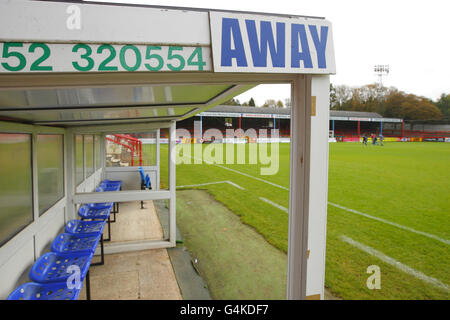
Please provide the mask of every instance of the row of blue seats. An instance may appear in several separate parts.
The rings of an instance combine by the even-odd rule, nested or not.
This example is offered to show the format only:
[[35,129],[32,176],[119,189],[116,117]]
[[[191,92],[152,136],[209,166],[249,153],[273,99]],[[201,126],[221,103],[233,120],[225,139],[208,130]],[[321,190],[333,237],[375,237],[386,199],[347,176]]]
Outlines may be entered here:
[[[79,208],[78,213],[80,220],[73,220],[68,222],[65,227],[65,232],[57,236],[52,243],[50,252],[43,254],[33,265],[29,274],[30,282],[23,284],[17,288],[8,296],[7,300],[75,300],[79,297],[84,279],[86,279],[86,295],[88,300],[90,299],[89,266],[102,265],[104,261],[103,242],[103,231],[108,220],[109,241],[111,239],[110,226],[110,215],[116,203],[93,203],[84,204]],[[112,191],[117,191],[121,189],[122,181],[104,180],[96,190],[97,192]],[[101,245],[101,263],[91,263],[99,241]]]

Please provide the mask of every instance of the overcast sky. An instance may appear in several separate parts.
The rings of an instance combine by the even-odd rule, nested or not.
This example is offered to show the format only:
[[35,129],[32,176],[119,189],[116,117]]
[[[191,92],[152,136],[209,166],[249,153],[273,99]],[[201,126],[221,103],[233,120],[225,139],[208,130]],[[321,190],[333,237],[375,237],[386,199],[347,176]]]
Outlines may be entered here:
[[[403,91],[436,99],[443,93],[450,93],[450,0],[371,0],[258,0],[225,0],[219,1],[203,0],[110,0],[105,2],[141,3],[155,5],[193,7],[223,9],[326,17],[332,23],[337,70],[337,74],[331,77],[331,82],[335,85],[344,84],[352,86],[359,86],[376,82],[377,78],[373,71],[374,64],[390,64],[390,73],[382,82],[387,86],[394,86]],[[288,86],[278,85],[273,87],[256,88],[239,97],[242,103],[252,95],[258,104],[262,104],[265,100],[270,98],[283,100],[291,95]]]

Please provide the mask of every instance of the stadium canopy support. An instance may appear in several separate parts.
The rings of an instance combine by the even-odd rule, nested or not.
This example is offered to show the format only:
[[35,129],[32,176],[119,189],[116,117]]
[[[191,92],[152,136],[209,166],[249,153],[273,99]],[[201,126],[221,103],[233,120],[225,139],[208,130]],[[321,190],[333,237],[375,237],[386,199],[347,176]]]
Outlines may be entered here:
[[[57,133],[64,135],[64,196],[43,215],[38,212],[37,180],[33,178],[33,221],[11,237],[0,249],[0,274],[9,276],[1,290],[0,296],[4,297],[17,283],[21,274],[33,261],[67,221],[76,217],[76,204],[84,202],[170,199],[170,235],[168,241],[150,245],[145,243],[125,244],[109,252],[137,250],[153,247],[175,247],[175,155],[176,122],[204,111],[260,84],[291,83],[291,146],[287,299],[324,298],[325,252],[328,174],[329,96],[329,75],[335,73],[334,49],[330,22],[322,18],[275,14],[184,8],[77,2],[20,1],[0,0],[0,133],[31,133],[35,142],[36,134]],[[170,145],[169,190],[136,191],[126,190],[110,195],[92,193],[94,186],[105,174],[105,158],[101,162],[101,168],[89,177],[76,187],[75,135],[80,134],[103,135],[109,133],[146,132],[168,127]],[[33,143],[32,162],[36,179],[36,149]]]

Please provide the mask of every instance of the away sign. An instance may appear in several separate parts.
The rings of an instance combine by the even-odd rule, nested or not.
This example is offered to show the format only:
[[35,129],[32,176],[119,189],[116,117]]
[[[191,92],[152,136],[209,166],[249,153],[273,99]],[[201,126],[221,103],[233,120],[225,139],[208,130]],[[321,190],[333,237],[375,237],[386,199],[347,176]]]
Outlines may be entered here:
[[214,71],[219,72],[288,73],[315,74],[335,74],[335,69],[334,51],[331,24],[328,20],[305,18],[289,18],[217,12],[210,12],[210,21]]

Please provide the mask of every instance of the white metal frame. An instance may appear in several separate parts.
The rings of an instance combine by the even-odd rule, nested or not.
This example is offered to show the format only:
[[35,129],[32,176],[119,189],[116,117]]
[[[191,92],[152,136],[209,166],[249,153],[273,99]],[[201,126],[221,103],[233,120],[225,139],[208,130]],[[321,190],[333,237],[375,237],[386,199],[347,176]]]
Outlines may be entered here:
[[[74,215],[76,206],[85,203],[108,202],[118,202],[154,200],[169,200],[169,240],[152,240],[130,241],[118,243],[114,242],[105,244],[105,254],[148,249],[175,247],[176,243],[176,216],[175,195],[176,189],[175,182],[175,163],[174,158],[176,143],[176,125],[174,120],[170,122],[164,122],[148,123],[133,125],[102,125],[86,126],[70,128],[69,136],[73,137],[77,134],[95,134],[102,133],[103,138],[105,134],[146,132],[152,131],[156,129],[157,135],[156,165],[157,171],[157,187],[153,190],[131,190],[112,192],[99,193],[95,192],[76,192],[76,187],[74,187],[68,202],[68,206]],[[169,186],[168,190],[159,190],[160,138],[160,128],[169,128]],[[74,148],[72,148],[73,153],[69,152],[68,158],[74,162]],[[69,180],[74,180],[75,174],[74,168],[68,172],[73,176]],[[135,171],[137,168],[126,168],[131,171]],[[103,167],[103,173],[105,173],[107,168]],[[103,155],[103,164],[105,164],[105,160]]]

